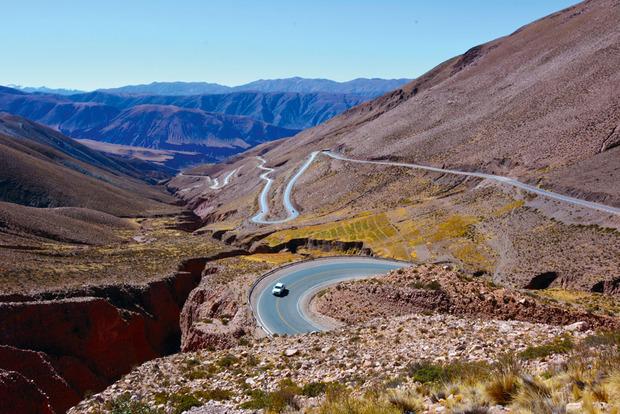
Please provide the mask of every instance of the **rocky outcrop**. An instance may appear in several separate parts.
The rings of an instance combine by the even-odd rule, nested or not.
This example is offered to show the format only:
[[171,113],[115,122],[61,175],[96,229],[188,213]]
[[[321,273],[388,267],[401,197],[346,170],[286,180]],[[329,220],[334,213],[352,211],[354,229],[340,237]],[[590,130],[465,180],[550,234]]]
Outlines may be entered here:
[[0,369],[0,414],[55,414],[48,398],[36,385],[33,381],[29,380],[22,375],[14,371],[9,371]]
[[[184,352],[202,349],[225,349],[237,345],[239,338],[251,333],[253,325],[253,321],[248,309],[240,303],[238,295],[226,284],[212,282],[207,274],[202,284],[191,292],[181,314],[180,323],[182,333],[181,348]],[[218,267],[209,268],[205,273],[214,274],[218,272]]]
[[515,320],[554,325],[566,325],[582,320],[590,328],[620,329],[620,322],[614,318],[553,305],[513,289],[497,287],[480,278],[473,279],[450,269],[437,266],[420,266],[394,271],[381,278],[361,281],[343,282],[315,299],[313,305],[320,313],[350,323],[356,323],[379,317],[425,312],[446,313],[463,317],[489,318],[503,320]]
[[620,278],[616,278],[609,280],[599,281],[592,286],[591,291],[594,292],[612,295],[620,295]]
[[64,412],[67,410],[79,400],[80,396],[61,375],[48,356],[44,353],[21,349],[9,346],[2,345],[0,348],[0,370],[12,371],[19,372],[23,377],[35,380],[38,387],[49,400],[50,405],[58,412]]
[[350,254],[355,253],[369,256],[373,255],[372,250],[364,245],[363,241],[349,241],[327,240],[307,238],[296,238],[273,246],[267,245],[259,241],[252,244],[250,251],[254,253],[274,253],[286,250],[294,253],[300,248],[328,251],[334,251],[347,252]]
[[[0,299],[0,345],[0,369],[14,370],[26,379],[34,381],[37,388],[48,397],[53,408],[58,412],[64,412],[87,392],[97,392],[130,371],[132,367],[145,361],[179,351],[181,332],[179,321],[181,310],[189,294],[199,283],[208,258],[186,260],[179,267],[179,271],[163,279],[139,286],[128,285],[93,287],[74,291],[45,293],[35,297],[15,296]],[[23,381],[12,378],[11,387],[23,386]],[[22,400],[24,393],[10,393],[12,399]]]
[[[552,338],[570,332],[576,341],[594,332],[571,332],[565,327],[510,321],[498,321],[487,319],[465,319],[443,314],[428,315],[414,314],[405,316],[371,320],[367,323],[316,334],[277,337],[269,340],[255,340],[248,344],[227,350],[178,354],[145,363],[134,370],[113,386],[72,408],[69,414],[89,414],[105,408],[105,404],[126,393],[134,396],[148,406],[162,408],[164,412],[175,412],[174,400],[170,399],[161,407],[161,396],[182,392],[196,395],[205,406],[193,409],[190,413],[210,413],[211,403],[204,398],[205,390],[219,388],[231,391],[230,399],[220,402],[228,407],[228,414],[249,414],[263,410],[237,411],[237,407],[248,400],[257,391],[275,390],[284,381],[292,382],[301,388],[307,384],[331,382],[350,387],[362,394],[367,391],[374,392],[389,383],[401,388],[405,382],[413,384],[410,368],[418,362],[426,361],[438,364],[458,361],[460,368],[465,361],[482,361],[491,364],[506,353],[519,353],[528,347],[546,343]],[[304,401],[302,396],[296,396],[302,409],[294,412],[301,412],[317,403],[317,398]],[[547,358],[540,372],[563,361],[553,356]],[[444,410],[415,411],[429,413],[448,413],[456,411],[440,407]],[[230,368],[212,369],[226,361],[234,363]]]

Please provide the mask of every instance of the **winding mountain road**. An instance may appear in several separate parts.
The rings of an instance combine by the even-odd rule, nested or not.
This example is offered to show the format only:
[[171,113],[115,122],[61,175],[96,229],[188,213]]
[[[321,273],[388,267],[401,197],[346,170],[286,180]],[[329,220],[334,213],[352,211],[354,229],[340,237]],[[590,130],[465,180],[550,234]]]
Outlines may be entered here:
[[[312,316],[307,309],[312,296],[325,287],[342,281],[371,277],[408,265],[404,262],[364,257],[335,257],[297,263],[281,267],[265,275],[253,288],[250,295],[250,302],[258,324],[270,335],[277,334],[294,335],[331,328]],[[485,173],[460,171],[407,163],[352,159],[330,151],[321,151],[327,157],[347,162],[419,169],[442,173],[474,177],[491,180],[525,190],[532,193],[578,206],[613,214],[620,215],[620,208],[592,202],[544,190],[521,182],[512,178]],[[284,219],[272,220],[265,219],[269,215],[268,199],[273,180],[269,175],[275,170],[264,166],[266,159],[257,156],[260,162],[258,168],[265,171],[260,177],[266,182],[259,196],[260,211],[250,220],[259,224],[277,224],[287,222],[299,216],[291,201],[291,195],[296,182],[312,163],[320,152],[314,151],[287,184],[283,196],[283,203],[288,216]],[[276,297],[271,294],[271,288],[277,282],[284,283],[289,293],[283,297]]]
[[[396,162],[352,159],[330,151],[321,151],[325,155],[337,160],[356,163],[410,168],[457,175],[474,177],[491,180],[518,188],[534,194],[582,207],[616,215],[620,215],[620,208],[564,195],[533,186],[508,177],[484,173],[463,171],[426,166],[417,164]],[[265,219],[269,213],[268,200],[269,192],[274,180],[267,176],[275,170],[263,166],[267,162],[261,157],[257,157],[261,162],[258,168],[268,171],[260,176],[266,183],[260,195],[259,200],[260,212],[251,218],[252,222],[259,224],[281,224],[294,219],[300,215],[294,207],[291,200],[292,191],[296,182],[299,178],[314,161],[319,152],[319,150],[311,153],[307,160],[287,184],[283,196],[283,204],[287,214],[287,218],[272,220]]]
[[208,188],[217,190],[222,188],[228,185],[230,178],[236,173],[238,169],[234,169],[225,175],[222,184],[219,183],[219,178],[214,178],[213,180],[213,184]]
[[[269,334],[283,334],[292,335],[327,329],[331,328],[312,318],[308,311],[308,303],[314,294],[325,287],[346,280],[369,278],[409,265],[405,262],[366,257],[353,256],[349,257],[340,257],[322,258],[283,266],[269,273],[256,284],[251,293],[251,305],[258,324]],[[271,288],[277,282],[283,282],[289,293],[283,297],[277,297],[271,294]]]
[[[218,190],[228,185],[231,178],[240,168],[237,168],[224,175],[222,184],[219,183],[219,178],[212,178],[208,175],[192,174],[187,174],[183,172],[179,172],[178,176],[183,177],[205,178],[212,183],[209,187],[211,189]],[[195,185],[181,190],[181,192],[189,191],[189,190],[203,186],[201,184],[197,184]]]
[[259,176],[266,182],[259,196],[259,206],[260,210],[256,215],[251,218],[252,222],[260,224],[280,224],[294,219],[299,216],[299,212],[295,208],[292,203],[291,198],[292,191],[297,180],[313,162],[319,152],[317,151],[311,153],[307,160],[286,185],[283,196],[283,203],[284,207],[287,212],[287,218],[276,220],[267,220],[266,218],[269,213],[268,198],[270,189],[273,183],[273,179],[268,176],[275,169],[265,167],[266,160],[259,156],[257,158],[261,162],[257,168],[267,171]]

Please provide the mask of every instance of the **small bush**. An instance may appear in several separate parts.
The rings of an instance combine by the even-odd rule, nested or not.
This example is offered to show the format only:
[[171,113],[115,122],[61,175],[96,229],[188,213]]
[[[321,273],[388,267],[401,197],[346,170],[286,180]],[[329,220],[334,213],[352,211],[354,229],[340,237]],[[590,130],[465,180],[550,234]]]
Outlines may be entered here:
[[400,391],[393,391],[388,397],[389,403],[403,413],[409,413],[414,414],[423,412],[425,407],[421,399],[414,394],[415,393]]
[[604,332],[595,334],[589,336],[584,339],[584,345],[592,347],[611,346],[620,346],[620,331],[613,331],[609,332]]
[[216,361],[215,363],[218,367],[223,368],[228,368],[238,362],[238,358],[233,355],[229,354],[227,354]]
[[303,386],[301,394],[308,397],[316,397],[325,393],[330,384],[323,382],[312,382]]
[[[203,405],[196,393],[192,394],[185,392],[189,389],[185,388],[179,392],[171,394],[164,392],[155,393],[154,399],[156,404],[170,404],[172,408],[172,412],[175,414],[180,414],[194,407]],[[126,414],[148,414],[137,411],[135,412],[131,411]]]
[[568,337],[564,337],[562,338],[558,338],[551,342],[540,346],[530,346],[519,355],[522,359],[529,360],[544,358],[554,354],[562,354],[567,353],[574,348],[574,342]]
[[407,375],[416,381],[425,384],[443,382],[449,382],[457,380],[468,383],[477,381],[487,376],[490,370],[490,365],[480,362],[463,362],[457,361],[452,363],[439,365],[424,361],[417,363],[408,365],[406,369]]
[[194,395],[200,399],[206,401],[212,401],[210,400],[218,401],[222,401],[229,400],[233,395],[231,391],[218,388],[212,389],[206,389],[195,392]]
[[338,388],[328,392],[326,398],[323,402],[316,410],[312,410],[311,413],[316,414],[402,414],[403,411],[385,399],[381,399],[378,395],[371,393],[359,398],[351,396],[349,392],[342,388]]
[[407,367],[407,372],[410,377],[416,381],[424,384],[438,382],[442,381],[447,380],[447,374],[443,367],[443,366],[430,363],[426,362],[421,362],[419,363],[412,364]]
[[507,405],[514,399],[519,387],[519,380],[517,376],[511,373],[501,373],[485,386],[485,391],[494,404]]
[[124,393],[124,394],[105,404],[105,408],[109,413],[114,414],[160,414],[161,412],[157,410],[151,408],[147,405],[139,401],[132,401],[130,393]]
[[173,408],[173,414],[180,414],[194,407],[203,405],[195,395],[189,394],[176,393],[170,395],[169,400]]
[[249,394],[251,399],[241,404],[239,408],[248,409],[263,409],[269,412],[280,413],[289,408],[298,411],[299,407],[295,398],[298,395],[303,391],[289,379],[285,379],[280,382],[278,389],[272,392],[266,392],[262,390],[252,390]]

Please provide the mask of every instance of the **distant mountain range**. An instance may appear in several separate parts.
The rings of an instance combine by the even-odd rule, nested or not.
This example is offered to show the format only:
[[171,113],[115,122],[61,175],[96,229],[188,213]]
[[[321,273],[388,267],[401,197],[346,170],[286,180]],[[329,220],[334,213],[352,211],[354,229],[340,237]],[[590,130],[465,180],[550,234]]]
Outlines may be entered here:
[[30,94],[8,88],[0,88],[0,110],[19,115],[44,124],[74,138],[85,138],[125,145],[141,146],[147,148],[195,151],[210,155],[211,160],[216,160],[243,150],[263,142],[294,135],[300,130],[279,127],[247,116],[231,115],[162,104],[143,104],[135,102],[117,106],[91,101],[81,102],[79,98],[72,100],[70,96]]
[[75,89],[49,88],[44,86],[36,87],[32,87],[10,84],[7,87],[19,90],[24,92],[31,93],[44,93],[48,94],[69,95],[78,93],[82,93],[85,91]]
[[217,161],[261,143],[294,135],[300,131],[320,124],[339,114],[376,96],[398,87],[408,80],[359,79],[341,83],[323,79],[290,78],[274,80],[261,80],[233,88],[217,84],[176,82],[134,86],[70,94],[68,90],[57,90],[45,88],[14,88],[0,87],[0,110],[15,114],[43,124],[74,138],[94,140],[113,144],[162,150],[185,151],[201,154],[206,157],[174,157],[166,166],[177,168],[192,160]]
[[239,116],[247,116],[255,120],[265,122],[283,128],[301,130],[315,126],[367,100],[365,96],[352,94],[308,93],[276,93],[254,92],[237,92],[225,94],[209,95],[178,96],[170,95],[119,95],[102,92],[91,92],[83,94],[73,95],[66,98],[73,102],[88,103],[98,103],[121,109],[127,109],[137,105],[169,105],[191,109],[198,109],[208,112]]
[[411,81],[411,79],[399,79],[359,78],[349,81],[341,82],[325,79],[312,79],[296,77],[281,79],[259,80],[233,87],[213,83],[199,82],[154,82],[150,84],[130,85],[117,88],[100,89],[100,91],[117,94],[148,95],[189,95],[222,94],[236,92],[273,92],[318,93],[357,94],[370,98],[378,96],[395,89]]
[[[128,85],[115,88],[103,88],[96,90],[112,94],[133,95],[165,95],[176,96],[226,94],[236,92],[269,92],[273,93],[284,92],[307,93],[355,94],[370,98],[377,97],[400,87],[412,80],[404,78],[398,79],[359,78],[343,82],[339,82],[327,79],[313,79],[297,77],[280,79],[262,79],[237,86],[228,86],[215,83],[203,82],[153,82],[149,84]],[[44,86],[34,87],[9,84],[5,86],[30,93],[37,93],[67,95],[86,93],[86,91],[74,89],[50,88]]]

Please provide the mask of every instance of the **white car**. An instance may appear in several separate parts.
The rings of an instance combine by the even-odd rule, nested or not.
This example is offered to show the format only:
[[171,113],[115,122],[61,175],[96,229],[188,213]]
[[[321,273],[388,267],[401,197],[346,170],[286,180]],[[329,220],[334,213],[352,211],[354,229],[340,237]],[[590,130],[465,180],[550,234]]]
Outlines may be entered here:
[[279,282],[277,283],[276,283],[272,289],[272,294],[276,296],[281,296],[283,295],[285,291],[285,287],[283,283]]

